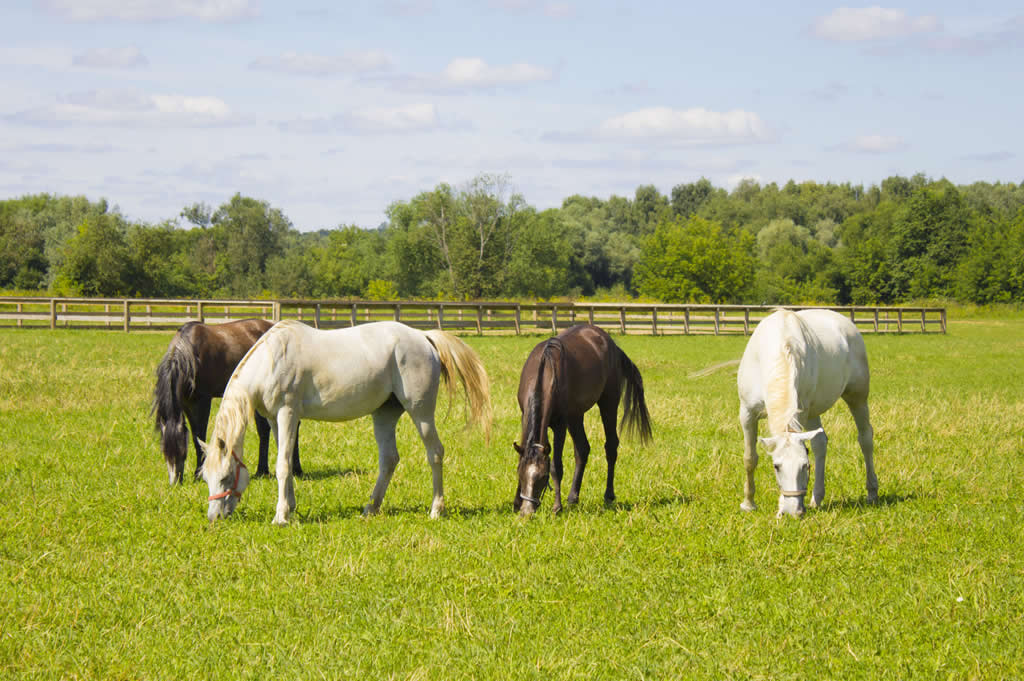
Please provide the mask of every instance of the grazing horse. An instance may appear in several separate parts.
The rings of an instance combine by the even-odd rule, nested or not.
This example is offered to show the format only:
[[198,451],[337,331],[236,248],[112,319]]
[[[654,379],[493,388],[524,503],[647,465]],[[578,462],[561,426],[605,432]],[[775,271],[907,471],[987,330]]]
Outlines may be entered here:
[[[831,310],[812,309],[798,312],[779,310],[762,320],[755,329],[746,347],[738,369],[739,417],[744,435],[746,480],[741,508],[748,511],[754,510],[754,472],[758,462],[756,444],[759,440],[772,458],[779,489],[778,516],[785,514],[798,517],[803,514],[809,474],[808,441],[815,455],[815,479],[810,506],[816,506],[823,501],[827,437],[821,425],[820,415],[826,411],[841,397],[850,409],[855,421],[866,470],[868,503],[877,501],[878,483],[873,464],[873,432],[868,411],[869,371],[864,341],[856,326],[847,318]],[[758,439],[758,420],[767,416],[770,437]]]
[[364,515],[377,514],[399,458],[395,429],[402,414],[408,412],[425,447],[433,479],[432,519],[444,511],[442,468],[444,449],[435,426],[435,409],[440,382],[443,377],[451,400],[455,395],[456,376],[462,384],[468,404],[467,422],[481,424],[489,439],[491,409],[487,374],[474,351],[460,339],[438,330],[421,331],[397,322],[380,322],[324,332],[295,321],[281,321],[260,338],[237,367],[230,380],[216,418],[213,434],[205,449],[204,475],[210,489],[208,515],[211,521],[232,514],[249,480],[242,454],[246,425],[253,411],[267,417],[278,440],[277,476],[278,500],[273,524],[285,525],[296,507],[290,453],[299,419],[346,421],[372,413],[379,458],[379,474]]
[[[203,452],[199,442],[206,438],[212,398],[221,397],[236,365],[272,323],[261,319],[248,319],[216,325],[188,322],[177,331],[157,369],[151,414],[155,414],[155,428],[160,433],[162,450],[167,464],[170,485],[182,482],[188,447],[188,437],[190,429],[196,454],[195,480],[200,478],[203,462]],[[259,459],[257,475],[268,475],[268,447],[270,427],[264,417],[256,417],[256,427],[259,438]],[[293,460],[295,472],[301,474],[297,441]]]
[[[514,442],[513,446],[519,456],[517,489],[512,508],[526,516],[538,510],[543,491],[548,488],[549,473],[554,482],[554,513],[561,510],[562,453],[567,429],[572,438],[575,455],[575,470],[567,502],[571,505],[577,503],[590,449],[584,426],[583,414],[597,403],[604,429],[607,472],[605,503],[614,502],[614,474],[619,440],[616,429],[616,418],[621,394],[625,390],[625,402],[622,425],[628,432],[638,434],[644,444],[652,439],[649,415],[645,401],[642,377],[634,364],[605,331],[595,326],[584,324],[572,327],[537,345],[529,355],[522,371],[518,391],[518,401],[522,415],[521,445]],[[548,441],[548,428],[554,431],[554,448]],[[552,469],[550,455],[554,451]]]

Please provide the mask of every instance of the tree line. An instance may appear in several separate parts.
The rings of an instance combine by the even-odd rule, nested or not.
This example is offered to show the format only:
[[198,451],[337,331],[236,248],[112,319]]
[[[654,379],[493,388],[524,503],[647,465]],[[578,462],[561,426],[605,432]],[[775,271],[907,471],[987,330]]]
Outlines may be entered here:
[[482,175],[460,187],[444,184],[388,206],[384,223],[374,230],[347,225],[300,233],[280,210],[261,200],[237,194],[216,209],[201,203],[185,206],[180,215],[157,224],[130,221],[104,200],[42,194],[0,201],[0,290],[46,291],[56,295],[229,298],[272,297],[461,300],[578,297],[623,300],[638,296],[665,302],[796,304],[888,304],[937,299],[983,304],[1024,302],[1024,184],[980,182],[959,186],[919,174],[912,177],[892,176],[873,186],[791,181],[782,186],[745,180],[729,192],[705,179],[676,185],[667,196],[651,185],[638,186],[632,198],[570,196],[557,208],[540,211],[529,205],[504,176]]

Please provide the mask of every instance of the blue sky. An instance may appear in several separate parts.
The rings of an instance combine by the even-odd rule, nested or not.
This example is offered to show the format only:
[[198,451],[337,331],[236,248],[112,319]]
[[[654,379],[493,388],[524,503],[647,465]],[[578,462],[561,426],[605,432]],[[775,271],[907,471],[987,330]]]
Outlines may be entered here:
[[542,210],[573,194],[632,196],[638,184],[653,184],[667,195],[674,185],[707,177],[717,186],[732,187],[743,177],[782,184],[790,179],[875,185],[889,175],[923,173],[958,183],[1024,181],[1024,87],[1024,11],[1018,3],[916,3],[849,7],[801,2],[744,3],[617,2],[565,0],[386,0],[342,3],[239,0],[42,0],[31,3],[0,2],[4,36],[0,54],[0,199],[41,192],[105,198],[132,219],[154,222],[173,218],[194,201],[218,206],[237,192],[270,202],[302,230],[381,223],[387,205],[447,182],[459,187],[482,173],[504,174],[529,203]]

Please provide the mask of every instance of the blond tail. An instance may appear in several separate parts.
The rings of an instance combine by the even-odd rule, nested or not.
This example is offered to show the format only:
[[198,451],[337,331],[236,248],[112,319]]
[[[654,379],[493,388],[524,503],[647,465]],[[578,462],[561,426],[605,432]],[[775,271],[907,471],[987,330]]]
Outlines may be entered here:
[[433,329],[424,332],[427,338],[438,352],[442,368],[442,376],[452,402],[456,398],[455,375],[460,381],[464,390],[469,408],[467,425],[478,425],[482,428],[487,442],[489,443],[493,416],[490,396],[489,379],[485,369],[477,354],[461,339],[437,329]]

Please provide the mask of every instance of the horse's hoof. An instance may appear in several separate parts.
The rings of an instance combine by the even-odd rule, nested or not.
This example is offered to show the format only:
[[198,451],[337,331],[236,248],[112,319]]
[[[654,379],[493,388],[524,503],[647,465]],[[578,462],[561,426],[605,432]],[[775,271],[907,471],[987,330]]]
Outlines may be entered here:
[[563,509],[562,505],[557,503],[552,507],[552,513],[555,514],[559,514]]
[[747,512],[751,512],[757,509],[756,503],[744,500],[741,504],[741,510]]
[[289,519],[279,516],[275,516],[274,521],[273,519],[272,524],[279,527],[283,527],[289,525]]
[[867,498],[867,504],[877,504],[879,500],[878,496],[877,491],[869,492]]
[[433,519],[437,519],[442,517],[446,515],[446,510],[443,501],[434,502],[431,509],[429,518]]
[[372,502],[367,504],[364,508],[362,513],[363,517],[371,517],[376,516],[379,512],[379,507],[375,506]]
[[821,504],[821,500],[812,497],[808,504],[809,509],[810,508],[819,508],[820,504]]
[[253,477],[258,478],[269,477],[270,474],[268,469],[257,469]]
[[616,497],[613,495],[611,496],[605,496],[604,498],[604,502],[605,506],[610,506],[614,505],[616,501]]

